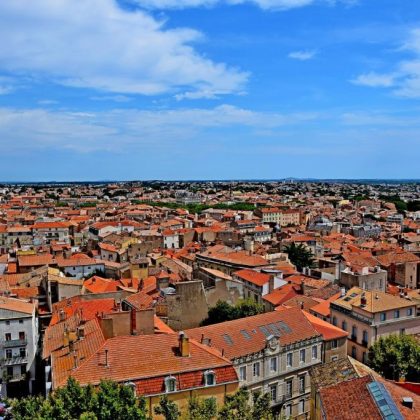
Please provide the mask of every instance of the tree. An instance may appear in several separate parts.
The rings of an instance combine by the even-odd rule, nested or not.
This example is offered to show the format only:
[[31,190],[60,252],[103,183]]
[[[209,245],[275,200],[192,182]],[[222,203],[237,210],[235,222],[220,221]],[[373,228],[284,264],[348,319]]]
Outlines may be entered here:
[[369,349],[369,365],[376,371],[388,379],[398,380],[404,377],[407,381],[420,382],[420,345],[414,337],[403,334],[401,335],[390,335],[384,338],[380,337]]
[[295,245],[297,244],[293,243],[285,247],[285,251],[288,255],[290,260],[296,267],[299,272],[305,267],[313,268],[314,264],[314,261],[312,252],[302,244]]
[[165,419],[166,420],[177,420],[180,416],[180,412],[178,407],[176,403],[173,402],[168,399],[167,395],[163,395],[160,399],[159,405],[158,406],[154,408],[154,413],[158,415],[162,415]]
[[81,387],[74,379],[69,378],[66,386],[59,388],[46,398],[42,397],[29,397],[12,401],[12,410],[13,418],[17,420],[69,420],[73,419],[94,420],[92,419],[101,420],[113,419],[120,420],[147,420],[146,404],[143,398],[137,398],[130,386],[122,385],[112,381],[102,381],[96,389],[92,386]]
[[247,299],[243,300],[239,300],[235,306],[231,305],[224,301],[219,300],[214,307],[210,308],[208,312],[208,317],[202,321],[201,325],[205,326],[219,323],[232,320],[246,317],[256,315],[262,313],[264,309],[263,305],[259,304],[251,299]]
[[221,420],[252,420],[252,410],[249,403],[249,392],[242,388],[233,395],[226,395],[224,404],[222,408],[220,409],[218,419]]
[[250,394],[248,390],[241,388],[235,394],[226,396],[223,407],[220,409],[218,419],[221,420],[235,420],[239,419],[244,420],[252,420],[256,419],[261,420],[272,420],[274,419],[270,405],[270,398],[268,394],[257,393],[252,395],[253,404],[250,403]]
[[189,401],[188,408],[188,413],[187,420],[211,420],[215,418],[217,414],[217,405],[215,397],[210,398],[200,399],[196,396],[192,396]]

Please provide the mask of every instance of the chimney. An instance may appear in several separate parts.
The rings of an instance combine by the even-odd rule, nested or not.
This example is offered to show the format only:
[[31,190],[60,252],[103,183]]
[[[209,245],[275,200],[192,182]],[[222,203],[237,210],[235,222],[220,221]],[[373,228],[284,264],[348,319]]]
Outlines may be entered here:
[[85,335],[85,331],[83,326],[79,326],[77,329],[77,336],[79,340],[80,338],[80,340],[84,339]]
[[271,293],[274,289],[274,275],[270,274],[269,281],[269,293]]
[[60,322],[65,320],[66,319],[66,315],[63,309],[60,309],[59,312],[59,320]]
[[130,315],[130,331],[131,335],[137,335],[136,315],[136,311],[135,308],[131,308]]
[[73,356],[74,358],[74,369],[77,369],[78,365],[78,360],[77,355],[75,352]]
[[180,331],[179,334],[179,350],[181,357],[189,357],[190,355],[189,343],[189,339],[183,331]]
[[108,369],[109,365],[108,354],[109,350],[107,349],[105,349],[105,367],[107,367]]

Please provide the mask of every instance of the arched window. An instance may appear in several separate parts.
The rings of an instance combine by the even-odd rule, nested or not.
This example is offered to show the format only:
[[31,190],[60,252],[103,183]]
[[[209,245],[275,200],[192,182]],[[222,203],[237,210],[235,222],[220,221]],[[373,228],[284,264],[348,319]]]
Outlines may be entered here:
[[169,393],[170,392],[175,392],[176,390],[176,378],[172,376],[169,376],[165,378],[165,392]]
[[209,370],[208,370],[204,372],[204,382],[205,386],[211,386],[215,385],[216,381],[215,374],[213,371]]

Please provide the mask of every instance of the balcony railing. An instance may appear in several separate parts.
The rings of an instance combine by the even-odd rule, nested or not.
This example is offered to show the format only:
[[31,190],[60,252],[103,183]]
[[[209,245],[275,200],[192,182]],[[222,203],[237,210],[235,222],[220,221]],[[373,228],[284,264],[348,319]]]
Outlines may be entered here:
[[24,339],[6,340],[2,340],[1,344],[2,344],[3,347],[23,347],[27,345],[27,340],[25,337]]
[[24,356],[15,356],[8,358],[7,357],[1,360],[3,366],[10,366],[15,365],[26,364],[28,361],[28,359],[26,355]]

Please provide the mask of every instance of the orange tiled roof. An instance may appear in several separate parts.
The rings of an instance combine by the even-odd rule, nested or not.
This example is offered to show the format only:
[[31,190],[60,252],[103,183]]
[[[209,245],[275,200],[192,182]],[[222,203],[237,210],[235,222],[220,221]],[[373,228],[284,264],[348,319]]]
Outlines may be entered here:
[[[216,382],[237,382],[237,375],[229,360],[225,358],[217,351],[190,339],[190,357],[181,357],[178,353],[178,334],[156,334],[155,335],[121,336],[109,339],[87,360],[72,372],[72,376],[82,384],[92,383],[96,384],[102,379],[111,379],[118,382],[129,381],[139,382],[139,392],[144,393],[151,393],[141,388],[146,385],[142,380],[149,380],[153,378],[163,378],[169,374],[178,378],[178,390],[193,388],[197,381],[184,374],[198,372],[200,373],[200,384],[202,384],[202,375],[205,370],[210,369],[215,370],[216,376]],[[105,350],[108,350],[108,368],[105,364]],[[219,378],[217,368],[228,368],[227,372],[222,370]]]
[[323,337],[327,341],[335,339],[343,338],[348,336],[348,332],[345,331],[317,317],[316,317],[305,311],[303,311],[304,314],[309,321],[313,326]]
[[[191,329],[186,331],[189,336],[197,340],[206,339],[211,339],[211,346],[220,350],[224,349],[224,354],[230,359],[236,358],[261,351],[265,348],[267,343],[266,336],[260,327],[266,327],[271,324],[281,322],[289,328],[279,329],[280,333],[279,341],[282,346],[310,338],[319,336],[320,335],[309,322],[301,310],[297,308],[289,308],[282,311],[275,311],[208,326]],[[269,333],[276,335],[274,330]]]
[[234,275],[238,277],[243,280],[245,280],[258,286],[262,286],[267,283],[269,282],[270,277],[268,274],[259,272],[252,270],[247,269],[243,269],[235,272]]
[[334,385],[320,389],[320,395],[324,412],[327,420],[346,419],[381,420],[383,419],[376,405],[372,399],[366,385],[373,381],[369,375],[364,377],[357,378]]

